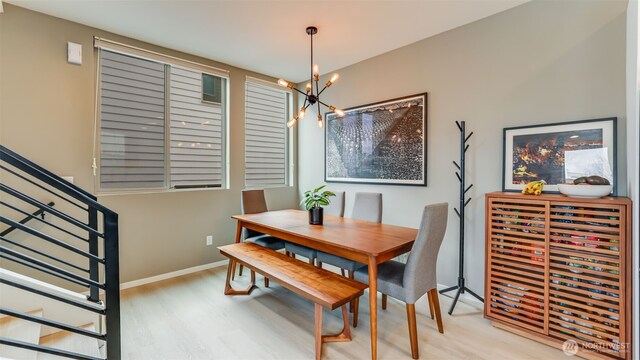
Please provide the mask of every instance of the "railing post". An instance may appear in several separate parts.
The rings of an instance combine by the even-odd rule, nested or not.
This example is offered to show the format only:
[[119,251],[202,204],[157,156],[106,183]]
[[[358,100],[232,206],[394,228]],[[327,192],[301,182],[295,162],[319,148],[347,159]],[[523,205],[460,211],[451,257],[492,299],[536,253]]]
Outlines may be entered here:
[[[88,226],[97,231],[98,229],[98,211],[93,207],[89,205],[88,212]],[[89,273],[90,279],[96,282],[99,282],[99,263],[93,259],[89,259]],[[95,256],[99,256],[99,249],[98,238],[96,234],[89,233],[89,253]],[[99,302],[99,290],[96,286],[91,286],[89,294],[89,300],[95,302]]]
[[107,350],[107,358],[120,360],[121,356],[120,308],[120,292],[119,269],[119,250],[118,227],[118,215],[115,213],[105,213],[104,216],[104,242],[105,274],[106,320],[106,332],[107,340],[106,344]]

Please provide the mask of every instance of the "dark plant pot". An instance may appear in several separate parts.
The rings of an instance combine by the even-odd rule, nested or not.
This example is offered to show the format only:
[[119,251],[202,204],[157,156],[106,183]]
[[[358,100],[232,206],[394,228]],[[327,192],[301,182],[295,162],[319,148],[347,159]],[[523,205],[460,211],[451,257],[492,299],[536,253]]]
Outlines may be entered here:
[[312,225],[322,225],[323,223],[323,210],[322,206],[317,208],[312,208],[309,212],[309,223]]

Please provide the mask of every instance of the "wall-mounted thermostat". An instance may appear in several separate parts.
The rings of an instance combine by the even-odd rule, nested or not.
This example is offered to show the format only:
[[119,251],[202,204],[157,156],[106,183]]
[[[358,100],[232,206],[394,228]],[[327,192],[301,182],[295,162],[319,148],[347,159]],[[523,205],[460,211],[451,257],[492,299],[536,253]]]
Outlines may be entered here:
[[74,64],[78,64],[78,65],[82,64],[82,45],[76,43],[68,42],[68,63]]

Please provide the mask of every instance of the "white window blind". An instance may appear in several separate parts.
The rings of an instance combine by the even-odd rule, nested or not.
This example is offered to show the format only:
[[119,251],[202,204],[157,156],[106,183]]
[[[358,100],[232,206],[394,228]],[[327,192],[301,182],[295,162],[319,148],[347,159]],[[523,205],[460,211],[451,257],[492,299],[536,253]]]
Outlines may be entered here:
[[100,92],[101,170],[100,183],[102,189],[141,188],[156,188],[165,186],[165,69],[163,64],[132,57],[117,53],[101,50],[100,69],[101,73]]
[[286,125],[288,113],[290,93],[268,86],[264,86],[247,80],[246,85],[245,108],[245,185],[249,187],[287,185],[287,129]]
[[171,121],[170,133],[171,173],[171,183],[174,188],[213,186],[217,187],[221,186],[223,178],[223,141],[222,132],[224,114],[223,109],[224,99],[220,104],[206,103],[202,101],[202,83],[203,73],[175,67],[171,67],[170,115]]
[[[199,67],[188,68],[151,59],[145,59],[116,51],[100,49],[100,98],[100,136],[100,189],[105,191],[183,188],[223,187],[225,177],[225,138],[227,78],[206,73]],[[204,89],[203,77],[214,83],[213,96],[203,101]]]

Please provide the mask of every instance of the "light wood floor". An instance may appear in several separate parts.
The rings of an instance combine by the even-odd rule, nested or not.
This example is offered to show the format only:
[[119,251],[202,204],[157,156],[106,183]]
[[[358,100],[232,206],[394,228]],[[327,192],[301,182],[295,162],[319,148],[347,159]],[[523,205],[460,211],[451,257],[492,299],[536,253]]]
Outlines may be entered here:
[[[122,291],[122,359],[310,359],[314,358],[313,304],[272,282],[268,290],[263,287],[261,275],[257,277],[259,287],[249,296],[223,296],[226,267],[221,267]],[[416,303],[420,355],[420,359],[568,359],[561,351],[492,327],[482,315],[482,307],[478,304],[459,303],[452,317],[446,313],[452,298],[440,295],[445,333],[439,334],[434,320],[429,319],[426,296]],[[380,359],[411,359],[405,308],[403,303],[390,298],[387,310],[378,312],[378,350]],[[353,329],[353,342],[325,344],[323,348],[323,359],[370,359],[368,292],[360,304],[360,322],[358,328]],[[324,333],[337,332],[341,329],[340,311],[324,311]],[[249,276],[245,275],[235,282],[237,287],[247,283]]]

